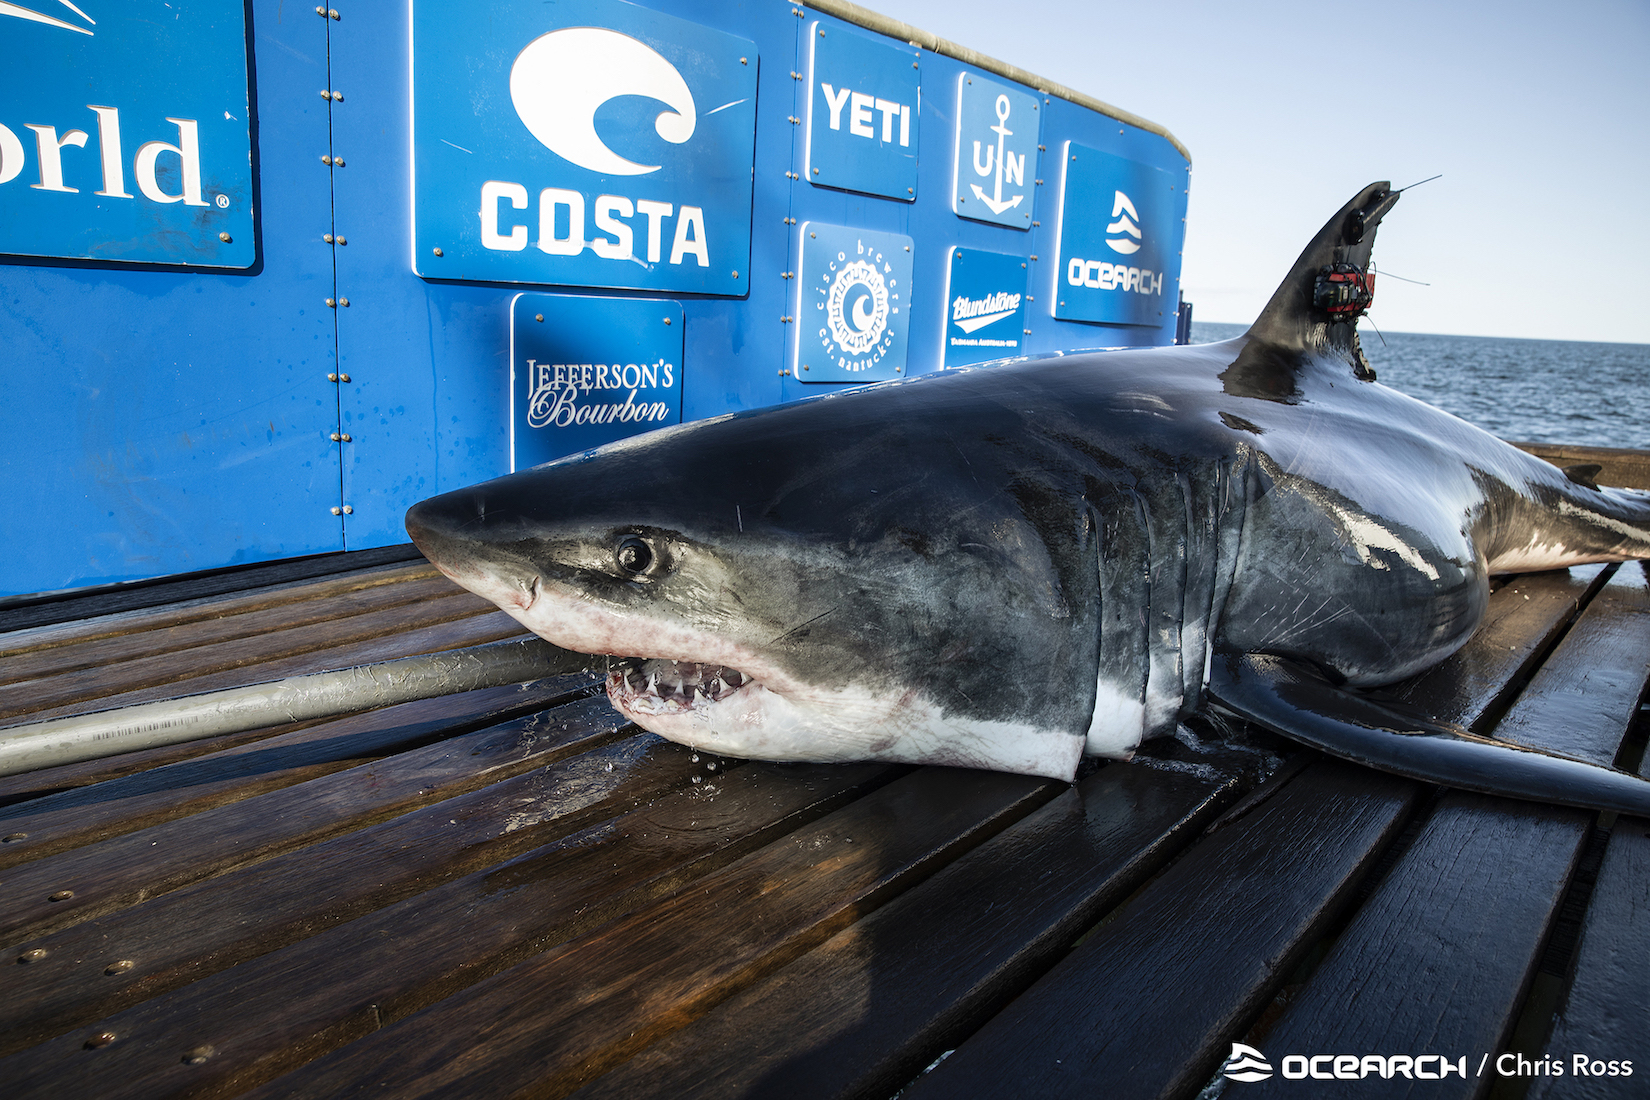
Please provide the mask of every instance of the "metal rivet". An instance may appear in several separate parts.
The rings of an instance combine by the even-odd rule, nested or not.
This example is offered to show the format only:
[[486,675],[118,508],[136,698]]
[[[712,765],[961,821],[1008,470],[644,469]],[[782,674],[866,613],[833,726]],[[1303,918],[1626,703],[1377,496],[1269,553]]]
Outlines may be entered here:
[[662,319],[664,324],[669,325],[673,323],[671,317],[666,317]]
[[116,975],[124,973],[131,970],[135,965],[134,960],[119,960],[110,964],[105,970],[105,975]]
[[113,1032],[104,1031],[95,1034],[88,1038],[83,1045],[83,1049],[92,1050],[106,1046],[115,1041],[117,1037]]
[[439,247],[435,247],[433,250],[433,254],[438,257],[440,257],[444,255],[443,249]]
[[339,375],[334,372],[330,372],[327,376],[328,380],[335,383],[339,381]]
[[914,194],[914,188],[909,188],[908,186],[908,193],[910,194]]
[[341,168],[345,166],[345,160],[341,157],[335,157],[333,161],[334,166]]
[[48,900],[52,902],[59,902],[72,899],[75,895],[73,890],[67,889],[57,891],[49,896]]
[[325,299],[325,304],[330,308],[336,308],[336,300],[332,298]]
[[814,175],[817,175],[819,173],[819,169],[817,168],[812,169]]
[[322,89],[319,94],[324,99],[330,99],[330,90]]
[[349,383],[351,380],[351,376],[346,373],[340,375],[340,380],[345,383]]
[[333,162],[332,157],[328,154],[323,154],[320,159],[324,164],[331,165]]
[[352,506],[345,505],[342,510],[344,514],[353,514],[353,510]]
[[330,509],[332,515],[336,516],[341,514],[342,511],[340,507],[334,506]]
[[323,235],[323,241],[330,244],[333,243],[334,239],[332,234],[328,233]]
[[732,277],[735,279],[739,278],[739,272],[736,270],[732,272]]
[[339,12],[335,9],[328,9],[327,15],[332,19],[336,21],[341,19]]
[[315,10],[317,15],[322,17],[326,17],[326,9],[323,7],[317,7]]
[[805,372],[806,371],[810,369],[809,365],[805,364],[804,364],[802,368]]
[[347,442],[352,442],[352,436],[348,433],[343,433],[342,437],[342,441]]
[[209,1044],[203,1044],[183,1054],[182,1061],[186,1064],[197,1065],[205,1062],[215,1055],[215,1048]]
[[220,240],[225,243],[232,243],[231,235],[226,231],[221,231],[218,236]]
[[543,314],[535,314],[535,321],[541,323],[543,322],[545,318]]
[[343,246],[347,245],[347,241],[343,236],[339,236],[335,238],[336,244]]
[[748,63],[746,57],[740,57],[740,64],[744,65]]
[[333,91],[331,97],[335,102],[342,102],[344,97],[341,92]]
[[47,957],[48,951],[43,948],[36,948],[23,952],[18,958],[18,962],[24,964],[28,964],[40,961]]
[[332,432],[330,437],[332,441],[337,442],[341,441],[342,438],[340,433],[336,432]]
[[347,308],[351,305],[349,299],[345,298],[339,299],[339,304],[343,307]]
[[29,834],[25,832],[20,832],[7,835],[0,839],[0,843],[11,843],[23,840],[27,838]]

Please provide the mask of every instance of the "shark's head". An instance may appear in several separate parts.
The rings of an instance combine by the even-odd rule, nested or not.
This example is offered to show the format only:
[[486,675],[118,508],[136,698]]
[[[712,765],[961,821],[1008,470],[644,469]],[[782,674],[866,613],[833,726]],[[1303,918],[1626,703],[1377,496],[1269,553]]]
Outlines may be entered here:
[[[922,382],[848,393],[753,415],[735,415],[654,433],[421,502],[406,515],[408,534],[442,571],[559,647],[608,657],[608,696],[625,716],[667,738],[720,753],[783,760],[920,759],[1068,777],[1079,757],[1094,699],[1072,697],[1073,674],[1093,682],[1096,641],[1093,547],[1080,525],[1033,476],[1009,472],[1025,457],[1006,454],[987,424],[953,432],[942,417],[902,415],[903,394]],[[989,406],[986,415],[1014,419],[1012,409]]]

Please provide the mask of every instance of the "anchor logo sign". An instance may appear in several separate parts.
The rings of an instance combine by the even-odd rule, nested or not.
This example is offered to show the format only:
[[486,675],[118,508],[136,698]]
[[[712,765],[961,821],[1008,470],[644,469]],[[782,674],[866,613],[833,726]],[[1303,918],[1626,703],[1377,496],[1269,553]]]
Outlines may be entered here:
[[1025,155],[1005,150],[1005,140],[1015,132],[1005,127],[1012,108],[1007,94],[996,96],[995,111],[998,122],[991,129],[999,136],[995,148],[985,146],[985,164],[980,163],[982,144],[978,139],[973,142],[973,167],[978,176],[991,177],[995,166],[995,188],[989,197],[977,182],[970,187],[977,199],[985,203],[993,213],[998,215],[1018,205],[1024,197],[1023,193],[1013,195],[1008,199],[1003,199],[1003,188],[1005,175],[1014,185],[1024,188]]
[[953,198],[952,212],[965,217],[1018,229],[1030,229],[1034,194],[1027,175],[1037,175],[1041,104],[1039,98],[1015,86],[989,79],[978,73],[962,73],[959,78]]

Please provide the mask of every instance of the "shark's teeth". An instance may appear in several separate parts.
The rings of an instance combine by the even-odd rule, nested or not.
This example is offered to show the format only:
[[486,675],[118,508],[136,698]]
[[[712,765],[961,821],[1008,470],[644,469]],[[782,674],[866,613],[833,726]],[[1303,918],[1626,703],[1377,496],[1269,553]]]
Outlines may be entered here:
[[608,682],[610,694],[624,694],[628,703],[651,709],[662,707],[689,709],[695,706],[716,702],[733,694],[752,681],[749,676],[735,669],[715,665],[654,659],[630,659],[610,671]]

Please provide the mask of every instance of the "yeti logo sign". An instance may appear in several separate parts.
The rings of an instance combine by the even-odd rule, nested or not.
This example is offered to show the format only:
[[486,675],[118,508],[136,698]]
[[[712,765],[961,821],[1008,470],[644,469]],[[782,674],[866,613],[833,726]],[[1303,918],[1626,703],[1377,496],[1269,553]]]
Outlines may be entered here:
[[415,270],[422,277],[743,295],[748,284],[757,61],[754,43],[698,24],[610,0],[572,0],[549,7],[513,2],[490,8],[484,20],[466,6],[415,0],[412,25]]
[[240,0],[207,0],[180,8],[155,0],[69,3],[0,3],[0,33],[9,48],[0,73],[0,254],[213,268],[246,268],[255,263],[244,8]]
[[815,185],[844,189],[909,202],[916,197],[920,84],[920,51],[886,39],[816,22],[809,25],[809,103],[807,117],[805,178]]
[[906,362],[909,294],[913,261],[909,236],[806,222],[802,227],[802,248],[796,376],[803,382],[866,382],[900,377]]
[[1185,201],[1185,187],[1175,175],[1152,166],[1069,141],[1063,148],[1060,216],[1052,312],[1057,319],[1108,324],[1158,326],[1174,319]]

